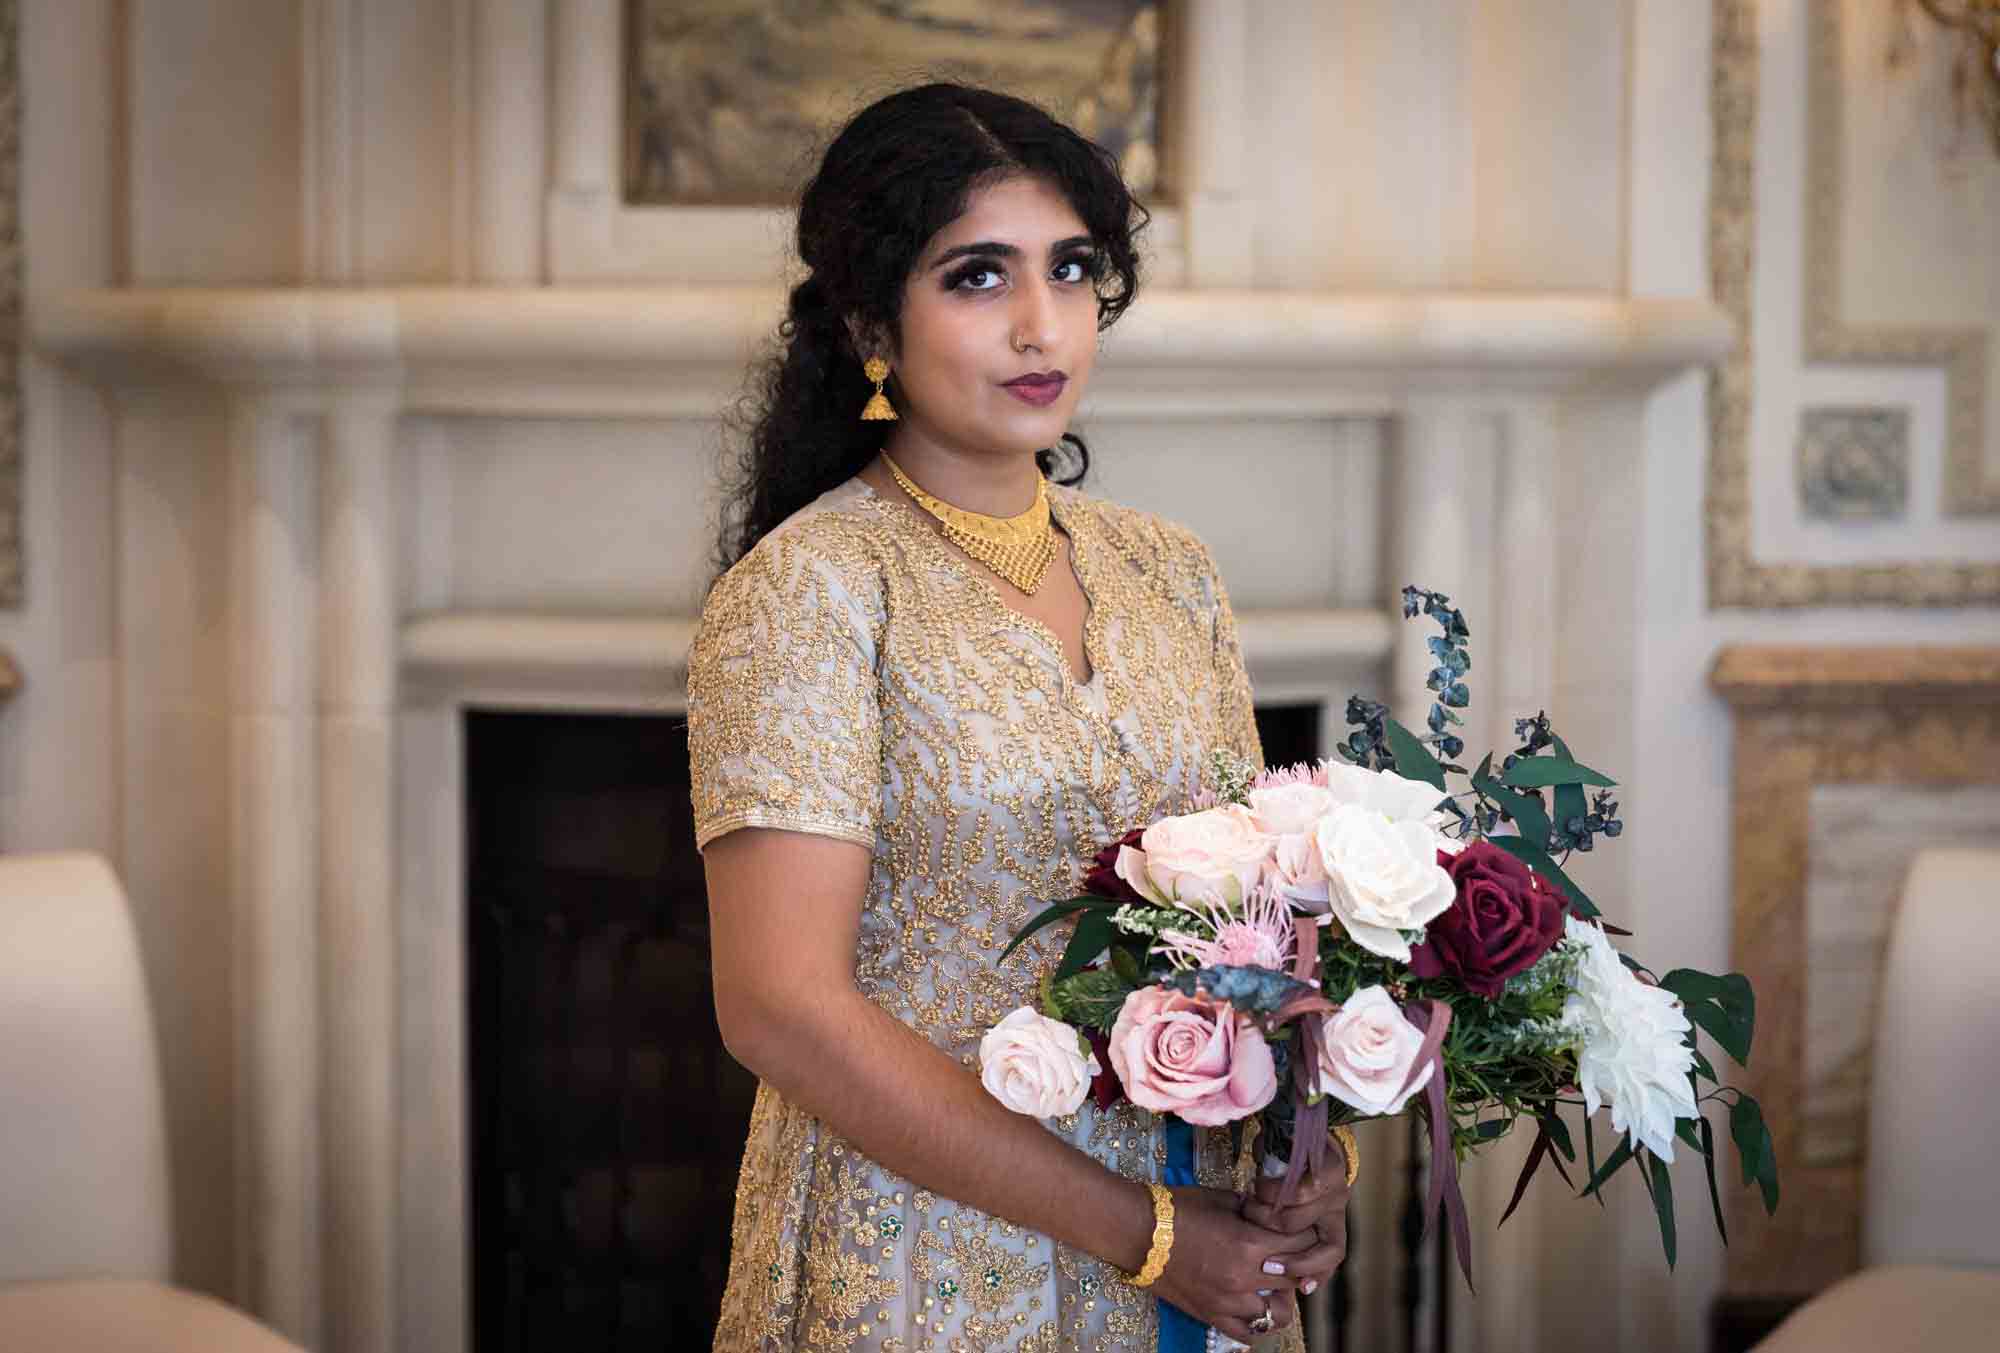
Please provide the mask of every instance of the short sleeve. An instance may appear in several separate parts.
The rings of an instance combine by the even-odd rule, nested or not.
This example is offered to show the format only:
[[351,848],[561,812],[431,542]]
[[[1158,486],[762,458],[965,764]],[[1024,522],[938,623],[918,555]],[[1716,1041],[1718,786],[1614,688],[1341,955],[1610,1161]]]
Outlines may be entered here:
[[1211,558],[1209,572],[1215,610],[1213,661],[1217,692],[1218,745],[1225,747],[1259,769],[1263,764],[1261,741],[1255,719],[1253,694],[1228,593]]
[[873,847],[881,797],[880,709],[874,619],[835,566],[798,539],[796,531],[769,536],[717,581],[705,605],[689,660],[687,687],[691,783],[697,849],[739,827],[769,827],[825,835]]

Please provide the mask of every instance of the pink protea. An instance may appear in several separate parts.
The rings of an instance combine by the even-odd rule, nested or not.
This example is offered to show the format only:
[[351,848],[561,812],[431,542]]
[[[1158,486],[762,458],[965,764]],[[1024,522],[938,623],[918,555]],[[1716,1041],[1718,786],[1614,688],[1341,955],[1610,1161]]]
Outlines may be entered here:
[[1329,784],[1325,761],[1317,764],[1299,763],[1291,766],[1269,768],[1260,773],[1251,783],[1251,789],[1264,789],[1298,785],[1309,785],[1324,788]]
[[1178,968],[1220,966],[1251,966],[1282,970],[1290,968],[1295,953],[1296,933],[1289,907],[1272,890],[1261,887],[1252,889],[1236,911],[1220,907],[1182,908],[1193,911],[1216,931],[1213,939],[1181,930],[1162,930],[1154,951],[1166,956]]

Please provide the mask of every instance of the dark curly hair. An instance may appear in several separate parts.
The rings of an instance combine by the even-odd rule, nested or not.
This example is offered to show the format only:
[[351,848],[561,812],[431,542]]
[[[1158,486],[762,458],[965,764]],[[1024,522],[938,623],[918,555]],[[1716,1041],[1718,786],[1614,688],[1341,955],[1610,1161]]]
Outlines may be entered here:
[[[849,319],[863,332],[900,339],[899,316],[906,284],[925,243],[964,212],[974,190],[1015,174],[1035,174],[1057,187],[1084,223],[1096,246],[1098,328],[1108,328],[1133,301],[1140,277],[1135,237],[1150,218],[1127,190],[1111,154],[1030,102],[995,91],[953,83],[931,83],[890,94],[860,111],[837,133],[801,196],[797,223],[797,252],[810,274],[792,290],[776,343],[752,370],[747,391],[726,423],[732,449],[725,457],[717,565],[725,571],[790,514],[859,472],[880,451],[891,424],[859,419],[871,389],[850,336]],[[1089,468],[1088,450],[1079,437],[1067,434],[1036,457],[1044,473],[1064,484],[1079,483]]]

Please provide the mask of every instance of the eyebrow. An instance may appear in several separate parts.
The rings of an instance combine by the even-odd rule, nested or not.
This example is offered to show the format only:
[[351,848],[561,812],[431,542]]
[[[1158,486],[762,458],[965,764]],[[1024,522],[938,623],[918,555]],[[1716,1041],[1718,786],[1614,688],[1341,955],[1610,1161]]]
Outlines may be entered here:
[[[973,255],[994,256],[1011,259],[1020,257],[1023,253],[1017,246],[996,241],[981,241],[951,247],[942,252],[931,264],[929,270],[933,271],[959,258]],[[1094,239],[1088,235],[1078,235],[1059,240],[1051,245],[1048,252],[1051,257],[1077,247],[1094,245]]]

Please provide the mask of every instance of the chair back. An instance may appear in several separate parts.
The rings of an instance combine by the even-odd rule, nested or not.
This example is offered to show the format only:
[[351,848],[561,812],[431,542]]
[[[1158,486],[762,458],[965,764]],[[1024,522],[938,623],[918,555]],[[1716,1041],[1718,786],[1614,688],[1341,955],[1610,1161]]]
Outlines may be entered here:
[[167,1279],[171,1259],[170,1202],[164,1110],[154,1023],[130,909],[116,877],[102,858],[82,853],[0,855],[0,1281],[88,1276]]
[[1937,849],[1920,852],[1909,870],[1886,956],[1872,1056],[1862,1227],[1864,1264],[2000,1265],[2000,1174],[1991,1157],[2000,1133],[2000,933],[2000,849]]

